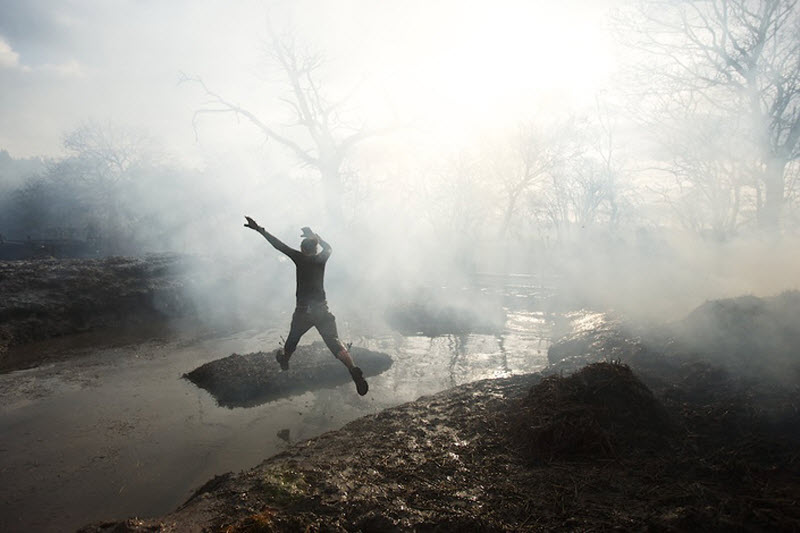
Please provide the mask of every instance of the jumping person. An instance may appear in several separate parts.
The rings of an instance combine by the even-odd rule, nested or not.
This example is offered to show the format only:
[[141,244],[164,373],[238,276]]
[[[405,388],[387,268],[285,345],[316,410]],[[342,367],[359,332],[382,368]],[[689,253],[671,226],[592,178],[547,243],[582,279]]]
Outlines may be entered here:
[[[284,347],[276,351],[276,359],[283,370],[288,370],[290,357],[295,350],[300,339],[312,326],[316,327],[330,351],[347,367],[355,384],[359,395],[365,395],[368,390],[368,385],[360,368],[355,365],[347,349],[339,339],[334,315],[329,311],[324,290],[324,277],[325,265],[332,252],[331,246],[308,227],[302,228],[304,238],[301,243],[300,251],[292,249],[256,223],[252,218],[245,216],[247,222],[244,226],[258,232],[275,248],[290,258],[296,265],[296,308],[293,315],[289,334]],[[321,252],[317,252],[318,243],[322,248]]]

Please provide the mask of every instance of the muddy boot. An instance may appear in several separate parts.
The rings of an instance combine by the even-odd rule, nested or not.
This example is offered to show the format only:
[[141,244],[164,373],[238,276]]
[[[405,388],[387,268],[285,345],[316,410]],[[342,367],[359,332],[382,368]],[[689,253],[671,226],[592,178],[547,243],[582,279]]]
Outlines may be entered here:
[[368,391],[368,385],[365,379],[364,379],[362,370],[358,367],[353,367],[350,371],[353,380],[356,385],[357,391],[359,395],[364,396]]
[[276,356],[275,354],[276,359],[280,366],[282,371],[285,371],[289,369],[289,355],[286,355],[285,351],[282,347],[276,350]]

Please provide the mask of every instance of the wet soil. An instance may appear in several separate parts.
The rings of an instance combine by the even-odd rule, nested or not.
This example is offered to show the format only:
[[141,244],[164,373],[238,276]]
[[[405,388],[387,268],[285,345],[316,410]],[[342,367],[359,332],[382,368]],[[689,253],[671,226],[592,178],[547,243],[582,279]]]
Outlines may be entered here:
[[184,316],[192,312],[183,292],[185,278],[176,274],[187,258],[175,255],[150,255],[139,258],[112,257],[101,259],[48,259],[17,261],[0,261],[0,372],[34,366],[44,361],[18,358],[9,348],[33,341],[109,328],[149,325],[170,317]]
[[[285,396],[302,394],[321,387],[335,387],[351,381],[350,375],[340,361],[334,358],[324,343],[316,342],[310,345],[300,345],[291,357],[289,370],[281,371],[275,360],[275,352],[258,352],[241,355],[235,354],[205,364],[182,376],[208,392],[216,399],[218,405],[231,408],[256,406]],[[366,377],[372,377],[388,370],[392,363],[390,355],[357,347],[350,347],[351,355]]]
[[[788,369],[778,381],[771,373],[741,374],[735,365],[700,350],[686,351],[687,339],[632,336],[630,328],[608,324],[567,339],[551,351],[559,359],[544,372],[470,383],[353,421],[340,429],[297,444],[246,472],[219,476],[204,484],[180,509],[164,517],[91,525],[83,531],[488,531],[617,529],[667,531],[795,531],[800,529],[800,418],[796,401],[800,385],[797,354],[779,358]],[[734,313],[736,323],[753,324],[761,319]],[[750,353],[757,361],[772,361],[769,353]],[[800,312],[790,301],[784,308],[796,318]],[[722,309],[738,309],[733,301],[721,301]],[[786,336],[793,338],[799,325],[795,323]]]

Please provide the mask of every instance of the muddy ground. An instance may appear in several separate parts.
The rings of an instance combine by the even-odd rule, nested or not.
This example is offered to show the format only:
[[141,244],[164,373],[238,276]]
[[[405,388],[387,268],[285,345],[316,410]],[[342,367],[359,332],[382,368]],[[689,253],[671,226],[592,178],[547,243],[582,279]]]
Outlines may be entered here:
[[[215,477],[203,486],[180,508],[168,516],[87,526],[83,531],[509,531],[531,530],[790,531],[800,530],[800,418],[797,401],[800,384],[800,360],[796,345],[800,299],[795,292],[770,299],[726,300],[703,305],[682,324],[667,325],[653,336],[639,335],[620,323],[570,337],[551,349],[552,364],[546,372],[471,383],[360,419],[338,430],[295,445],[246,472]],[[704,324],[703,334],[714,340],[744,330],[749,337],[767,331],[774,338],[749,344],[748,357],[726,356],[718,346],[707,346],[692,336],[691,325]],[[779,364],[782,372],[739,372]]]
[[110,328],[133,327],[173,317],[185,316],[192,313],[191,304],[185,297],[186,278],[178,273],[188,260],[187,257],[166,254],[132,258],[115,257],[100,259],[46,259],[19,261],[0,261],[0,371],[31,367],[43,362],[36,360],[19,360],[8,349],[28,342],[67,335]]

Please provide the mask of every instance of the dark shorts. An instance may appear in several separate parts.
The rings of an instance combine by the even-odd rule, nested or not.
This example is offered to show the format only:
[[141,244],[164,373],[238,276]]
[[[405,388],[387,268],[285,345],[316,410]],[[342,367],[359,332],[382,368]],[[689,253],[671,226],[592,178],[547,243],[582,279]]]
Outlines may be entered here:
[[300,339],[312,326],[316,328],[331,352],[336,356],[343,347],[339,340],[335,317],[329,310],[326,301],[307,305],[298,305],[293,314],[290,331],[284,348],[287,353],[293,353]]

